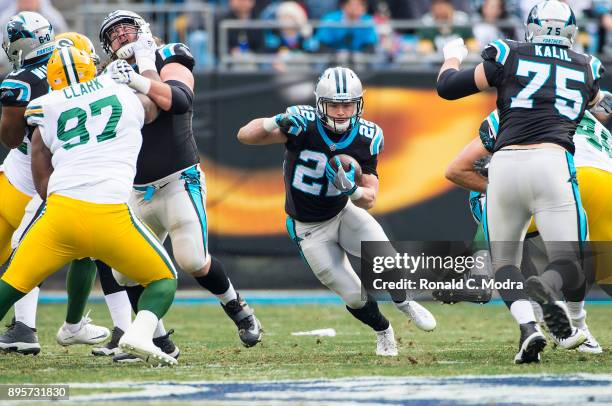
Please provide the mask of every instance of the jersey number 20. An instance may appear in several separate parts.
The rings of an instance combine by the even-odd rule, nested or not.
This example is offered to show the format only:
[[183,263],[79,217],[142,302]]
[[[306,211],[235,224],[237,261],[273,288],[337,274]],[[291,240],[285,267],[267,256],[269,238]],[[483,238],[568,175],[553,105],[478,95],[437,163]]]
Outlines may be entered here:
[[[90,140],[90,135],[85,125],[88,115],[86,111],[79,107],[75,107],[66,111],[62,112],[58,119],[57,128],[57,138],[66,143],[62,147],[67,150],[86,143]],[[116,128],[122,113],[122,106],[115,94],[102,99],[92,102],[89,106],[92,117],[98,116],[102,114],[102,110],[106,107],[111,107],[111,114],[105,127],[102,132],[96,136],[97,142],[102,142],[116,137]],[[69,120],[77,118],[77,125],[66,131],[66,126]],[[78,142],[67,143],[71,140],[78,137]]]

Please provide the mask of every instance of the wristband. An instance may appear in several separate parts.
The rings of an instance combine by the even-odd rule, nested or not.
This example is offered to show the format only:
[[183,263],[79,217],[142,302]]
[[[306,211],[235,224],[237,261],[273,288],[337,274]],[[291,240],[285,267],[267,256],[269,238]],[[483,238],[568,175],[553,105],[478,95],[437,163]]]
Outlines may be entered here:
[[136,63],[138,67],[139,73],[142,73],[141,74],[146,71],[151,70],[157,72],[156,64],[154,59],[152,60],[149,58],[143,57],[145,58],[141,57],[140,58],[136,58]]
[[353,201],[355,201],[361,199],[362,196],[363,198],[364,190],[363,192],[363,187],[357,187],[354,192],[350,195],[350,199]]
[[276,117],[269,117],[263,119],[263,128],[269,133],[273,131],[274,130],[279,128],[279,126],[276,121]]
[[129,85],[131,88],[145,95],[148,95],[151,85],[151,80],[139,74],[134,74]]

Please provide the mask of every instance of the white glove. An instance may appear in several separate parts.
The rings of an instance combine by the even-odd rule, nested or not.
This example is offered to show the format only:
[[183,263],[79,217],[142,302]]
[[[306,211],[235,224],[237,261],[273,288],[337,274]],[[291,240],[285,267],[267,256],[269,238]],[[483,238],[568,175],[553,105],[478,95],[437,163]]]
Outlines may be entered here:
[[612,114],[612,92],[602,90],[600,91],[603,96],[600,101],[593,106],[590,111],[594,113],[601,113]]
[[139,35],[138,39],[133,44],[134,56],[141,72],[148,70],[156,70],[155,62],[156,58],[157,45],[152,35],[143,33]]
[[109,64],[106,70],[114,81],[121,84],[125,84],[137,91],[144,94],[148,94],[151,84],[150,80],[135,72],[131,65],[122,59],[118,59]]
[[446,43],[443,48],[443,52],[445,61],[454,58],[458,59],[461,64],[463,60],[468,54],[467,46],[466,47],[462,38],[457,38]]

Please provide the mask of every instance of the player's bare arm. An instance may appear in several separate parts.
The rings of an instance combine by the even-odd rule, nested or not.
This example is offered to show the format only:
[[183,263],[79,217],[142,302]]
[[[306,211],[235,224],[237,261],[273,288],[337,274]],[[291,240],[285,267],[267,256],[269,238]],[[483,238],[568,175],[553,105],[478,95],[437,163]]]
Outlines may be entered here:
[[147,94],[162,110],[167,111],[171,110],[173,104],[173,100],[184,95],[176,94],[182,90],[174,88],[166,82],[171,81],[180,82],[189,89],[193,94],[194,82],[194,78],[192,72],[184,66],[178,63],[169,63],[162,68],[160,74],[153,70],[143,71],[142,76],[151,80],[149,92]]
[[479,137],[476,137],[460,152],[448,166],[445,173],[445,177],[452,182],[466,189],[485,193],[487,185],[487,179],[474,169],[474,162],[479,159],[491,154],[484,148]]
[[355,205],[364,209],[368,210],[374,207],[379,187],[379,181],[376,175],[370,174],[363,174],[361,178],[360,184],[354,195],[351,196],[351,199]]
[[135,93],[142,104],[145,112],[145,124],[148,124],[152,122],[156,119],[158,115],[160,110],[158,106],[152,99],[147,96],[140,93]]
[[44,200],[47,195],[47,188],[50,177],[54,169],[52,165],[52,155],[50,151],[43,141],[38,127],[36,127],[32,136],[32,174],[35,186],[38,193]]
[[10,148],[16,148],[22,143],[25,132],[26,125],[24,118],[25,107],[9,106],[3,106],[2,110],[2,114],[0,118],[0,140],[5,147]]
[[251,121],[240,129],[237,135],[238,140],[243,144],[252,145],[266,145],[284,143],[287,141],[287,137],[278,127],[274,128],[274,125],[269,124],[269,130],[266,129],[266,125],[269,120],[274,120],[274,117],[270,118],[258,118]]

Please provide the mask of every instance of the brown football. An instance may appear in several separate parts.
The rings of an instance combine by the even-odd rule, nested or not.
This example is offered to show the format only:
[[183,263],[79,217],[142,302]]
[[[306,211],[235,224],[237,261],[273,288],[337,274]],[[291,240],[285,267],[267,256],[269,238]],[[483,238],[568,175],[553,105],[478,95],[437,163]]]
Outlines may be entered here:
[[338,169],[335,158],[338,157],[345,171],[348,171],[350,168],[350,164],[352,163],[355,170],[355,182],[360,183],[362,175],[362,171],[361,167],[357,161],[352,157],[348,155],[344,154],[339,154],[330,158],[329,162],[332,167],[336,170]]

